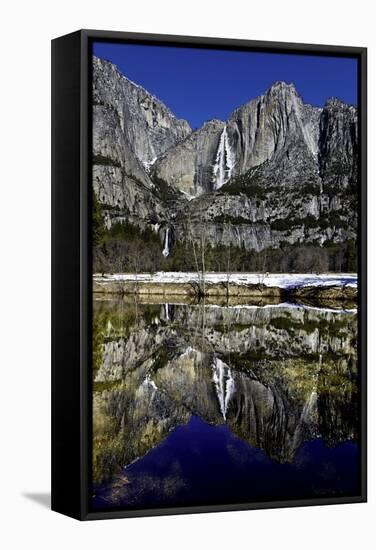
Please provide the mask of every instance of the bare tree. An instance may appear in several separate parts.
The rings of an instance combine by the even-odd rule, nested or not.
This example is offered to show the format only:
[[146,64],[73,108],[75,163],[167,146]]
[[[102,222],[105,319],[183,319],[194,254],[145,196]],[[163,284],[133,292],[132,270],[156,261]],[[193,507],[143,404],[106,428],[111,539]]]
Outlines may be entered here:
[[139,248],[136,243],[129,243],[127,254],[126,262],[130,271],[134,274],[135,280],[135,288],[138,289],[138,277],[140,270],[140,265],[141,257]]
[[[229,243],[227,252],[226,267],[226,296],[227,302],[228,304],[229,296],[229,292],[231,276],[231,271],[230,267],[231,263],[231,232],[232,226],[229,215],[228,217],[227,215],[228,209],[228,196],[226,200],[224,215],[225,215],[225,227],[227,226],[227,230],[229,237]],[[226,223],[226,216],[227,218],[227,225]]]
[[261,252],[261,261],[259,264],[260,269],[258,275],[258,284],[260,285],[264,285],[265,281],[269,274],[266,269],[267,268],[268,254],[268,247],[269,241],[266,239],[264,243],[264,247],[262,251]]
[[140,270],[140,265],[141,260],[140,247],[138,246],[137,241],[134,243],[130,243],[128,247],[127,256],[127,261],[128,267],[134,275],[135,279],[134,292],[133,291],[134,301],[135,313],[136,325],[139,321],[138,309],[139,291],[139,282],[138,277]]
[[206,260],[207,238],[207,228],[206,219],[204,222],[202,211],[201,209],[200,213],[201,223],[202,229],[200,233],[200,240],[201,264],[202,284],[201,282],[203,296],[207,295],[206,294]]
[[122,296],[126,293],[126,284],[125,280],[120,276],[124,274],[126,265],[126,260],[122,253],[119,253],[114,263],[115,270],[116,272],[119,276],[116,280],[119,294]]
[[207,230],[206,221],[203,221],[202,212],[200,212],[201,228],[200,234],[197,238],[193,232],[191,219],[191,215],[189,212],[187,229],[188,239],[192,247],[197,277],[197,287],[196,289],[199,297],[205,296],[206,292],[206,263],[207,239]]
[[136,322],[138,322],[138,286],[139,284],[138,277],[140,270],[140,263],[141,259],[140,252],[140,248],[136,242],[127,243],[126,248],[121,248],[117,251],[118,253],[115,262],[115,268],[118,274],[120,275],[117,279],[118,292],[122,297],[130,292],[130,287],[129,282],[125,278],[121,277],[125,272],[131,272],[134,276],[135,279],[133,289]]

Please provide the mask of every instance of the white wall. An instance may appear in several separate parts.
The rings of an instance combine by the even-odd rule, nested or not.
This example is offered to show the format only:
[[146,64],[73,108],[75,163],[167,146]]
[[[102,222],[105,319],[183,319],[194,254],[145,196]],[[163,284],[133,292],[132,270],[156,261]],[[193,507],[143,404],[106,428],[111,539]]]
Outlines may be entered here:
[[[3,548],[50,548],[67,550],[84,546],[89,549],[118,547],[163,549],[178,548],[227,548],[352,549],[358,544],[367,549],[375,535],[375,407],[376,397],[372,339],[376,325],[371,314],[370,323],[371,340],[369,369],[370,407],[370,463],[368,504],[145,519],[107,521],[82,524],[54,513],[25,494],[45,495],[49,490],[50,470],[49,466],[50,314],[50,38],[81,28],[91,28],[298,42],[369,46],[369,118],[370,124],[369,161],[370,247],[376,237],[372,205],[376,205],[374,180],[375,160],[375,30],[370,1],[326,0],[303,1],[281,0],[245,1],[113,0],[14,1],[2,2],[0,76],[1,112],[0,123],[1,157],[1,262],[2,294],[0,299],[1,347],[0,376],[1,437],[0,504],[1,539],[8,538]],[[371,284],[370,309],[375,305],[375,293]],[[374,253],[370,250],[370,273],[374,272]]]

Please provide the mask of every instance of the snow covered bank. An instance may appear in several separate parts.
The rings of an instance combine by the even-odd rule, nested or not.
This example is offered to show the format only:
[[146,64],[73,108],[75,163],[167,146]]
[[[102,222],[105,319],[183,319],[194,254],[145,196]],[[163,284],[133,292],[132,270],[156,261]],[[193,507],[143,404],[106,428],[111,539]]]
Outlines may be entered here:
[[[333,273],[314,275],[316,274],[270,274],[266,276],[255,273],[235,273],[230,275],[229,282],[235,285],[256,285],[262,283],[268,287],[277,287],[283,289],[291,289],[305,287],[343,286],[357,288],[357,274],[331,274]],[[190,272],[158,272],[154,273],[145,273],[137,274],[137,278],[134,274],[120,274],[106,275],[102,276],[98,274],[94,274],[94,281],[101,283],[121,281],[167,284],[176,283],[180,283],[184,284],[198,282],[198,274]],[[227,283],[228,277],[226,273],[207,273],[204,280],[208,283]]]

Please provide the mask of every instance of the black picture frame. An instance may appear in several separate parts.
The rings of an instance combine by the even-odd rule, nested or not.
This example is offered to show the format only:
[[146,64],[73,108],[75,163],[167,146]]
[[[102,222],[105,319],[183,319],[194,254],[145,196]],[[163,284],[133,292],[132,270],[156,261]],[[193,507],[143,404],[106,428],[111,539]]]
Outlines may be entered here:
[[[270,508],[367,502],[367,369],[366,362],[367,298],[366,215],[367,193],[367,48],[180,36],[89,30],[81,30],[52,40],[52,509],[77,519],[84,520]],[[360,414],[361,492],[358,496],[250,503],[246,504],[150,509],[124,511],[92,512],[89,507],[90,485],[91,406],[90,401],[91,380],[89,376],[91,351],[91,241],[90,237],[91,187],[90,177],[91,147],[91,88],[90,53],[92,40],[121,41],[141,44],[183,46],[327,56],[354,57],[358,59],[358,79],[360,151],[359,160],[360,186],[358,245],[359,256],[358,263],[358,297],[360,389]]]

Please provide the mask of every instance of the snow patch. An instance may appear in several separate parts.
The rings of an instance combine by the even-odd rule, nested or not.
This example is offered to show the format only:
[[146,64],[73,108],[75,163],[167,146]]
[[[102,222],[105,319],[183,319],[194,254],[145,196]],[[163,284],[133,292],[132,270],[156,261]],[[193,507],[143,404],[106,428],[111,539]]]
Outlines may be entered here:
[[181,193],[185,195],[189,201],[190,201],[196,198],[196,195],[192,195],[185,191],[181,190]]
[[[357,274],[329,274],[270,274],[265,278],[264,284],[269,287],[277,287],[287,289],[298,288],[306,286],[342,286],[357,287]],[[197,273],[191,272],[160,272],[152,273],[143,273],[137,274],[137,282],[164,283],[185,283],[198,282],[198,277]],[[232,273],[229,277],[230,283],[240,285],[259,284],[260,274],[256,273]],[[125,281],[136,281],[136,275],[129,273],[119,274],[108,274],[104,276],[97,274],[94,275],[94,280],[98,282]],[[208,283],[225,283],[228,279],[228,273],[217,273],[209,272],[205,274],[205,281]],[[169,229],[167,229],[165,236],[165,245],[163,253],[166,257],[169,253]]]
[[156,161],[157,160],[157,156],[155,156],[149,161],[142,161],[142,163],[146,171],[149,172],[152,166]]
[[179,356],[179,359],[190,356],[193,353],[197,353],[195,349],[190,346],[188,346],[186,350]]
[[149,386],[155,391],[157,391],[158,387],[157,386],[150,376],[149,373],[145,378],[143,382],[142,381],[142,385],[143,387],[147,387]]

